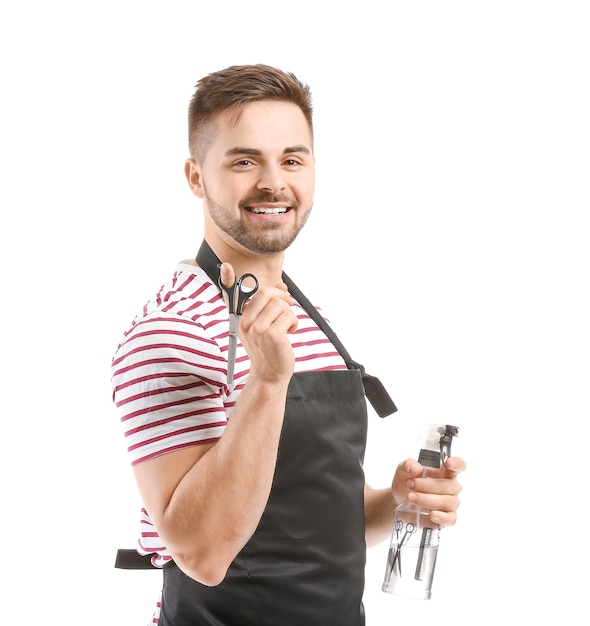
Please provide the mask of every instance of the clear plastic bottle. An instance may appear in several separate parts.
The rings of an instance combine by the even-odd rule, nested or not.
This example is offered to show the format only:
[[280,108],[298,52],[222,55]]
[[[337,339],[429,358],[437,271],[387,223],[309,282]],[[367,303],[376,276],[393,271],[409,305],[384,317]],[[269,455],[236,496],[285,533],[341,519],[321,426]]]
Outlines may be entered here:
[[[442,527],[431,522],[428,510],[407,502],[397,507],[382,590],[387,593],[419,599],[430,599],[441,531]],[[428,468],[439,468],[450,455],[452,437],[458,435],[459,428],[455,426],[430,424],[424,428],[418,440],[421,444],[418,460],[424,467],[424,476],[428,475]]]

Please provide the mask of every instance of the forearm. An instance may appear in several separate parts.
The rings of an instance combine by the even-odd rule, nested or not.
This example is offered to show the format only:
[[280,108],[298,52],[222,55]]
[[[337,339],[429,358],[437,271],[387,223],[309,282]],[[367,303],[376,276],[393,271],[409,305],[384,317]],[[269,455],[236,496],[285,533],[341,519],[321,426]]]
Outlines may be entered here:
[[379,489],[373,489],[369,485],[365,485],[365,493],[364,497],[365,505],[365,522],[366,528],[365,533],[367,548],[376,545],[390,536],[393,527],[396,505],[393,496],[391,488]]
[[186,473],[178,484],[158,523],[159,531],[182,571],[207,584],[217,584],[223,577],[229,565],[256,529],[267,503],[274,475],[279,441],[284,414],[287,384],[269,385],[251,379],[242,391],[223,435]]

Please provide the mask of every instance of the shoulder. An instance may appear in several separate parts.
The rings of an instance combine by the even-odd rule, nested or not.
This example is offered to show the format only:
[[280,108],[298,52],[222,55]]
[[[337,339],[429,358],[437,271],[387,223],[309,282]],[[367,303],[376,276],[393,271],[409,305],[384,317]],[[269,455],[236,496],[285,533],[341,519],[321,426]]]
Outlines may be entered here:
[[197,322],[200,317],[214,316],[225,310],[223,298],[217,285],[213,284],[205,272],[193,262],[185,261],[178,264],[171,278],[159,288],[157,292],[147,301],[135,317],[132,326],[146,318],[161,315],[177,316],[188,321]]
[[173,275],[143,306],[125,332],[117,349],[113,365],[124,360],[138,351],[158,350],[160,354],[172,351],[185,350],[209,354],[215,358],[220,358],[216,338],[226,330],[227,318],[227,309],[218,287],[212,283],[203,270],[193,264],[182,262],[177,267]]

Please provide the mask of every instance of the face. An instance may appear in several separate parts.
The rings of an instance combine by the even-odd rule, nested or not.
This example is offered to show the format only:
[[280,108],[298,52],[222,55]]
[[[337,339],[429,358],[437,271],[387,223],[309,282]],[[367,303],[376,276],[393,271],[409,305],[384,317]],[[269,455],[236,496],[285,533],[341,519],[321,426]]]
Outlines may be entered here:
[[187,162],[186,173],[193,192],[204,200],[207,234],[219,237],[229,243],[231,239],[250,251],[267,256],[282,252],[292,243],[305,223],[312,208],[315,176],[311,131],[301,110],[292,103],[276,101],[252,102],[239,112],[230,111],[220,114],[216,120],[212,143],[201,165],[192,159]]

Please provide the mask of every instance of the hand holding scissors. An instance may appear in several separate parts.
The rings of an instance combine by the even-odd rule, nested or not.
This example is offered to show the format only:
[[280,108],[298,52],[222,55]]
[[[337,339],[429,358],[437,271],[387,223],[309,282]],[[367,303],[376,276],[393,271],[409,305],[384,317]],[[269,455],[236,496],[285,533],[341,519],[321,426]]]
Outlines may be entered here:
[[235,278],[234,283],[231,287],[227,287],[222,283],[221,276],[218,280],[219,287],[226,293],[228,298],[229,318],[228,372],[227,370],[228,387],[230,391],[233,389],[233,382],[238,336],[239,322],[239,318],[242,314],[244,306],[247,300],[255,294],[259,287],[259,283],[256,277],[250,273],[245,273],[239,278]]

